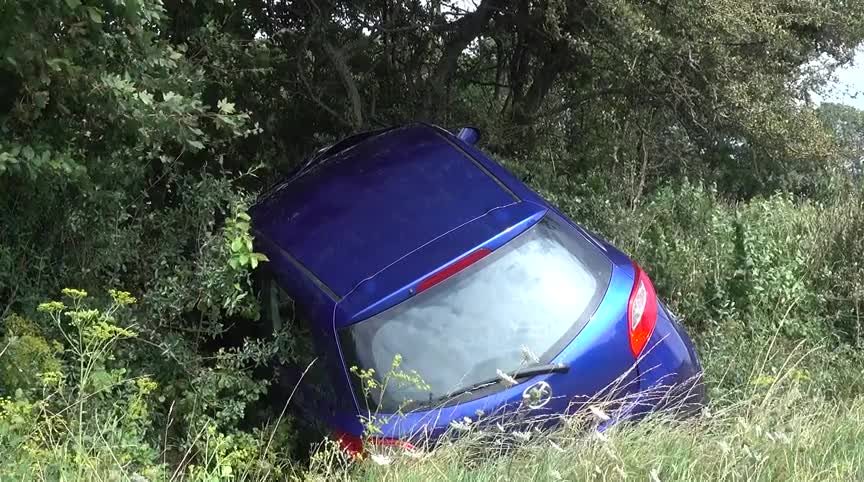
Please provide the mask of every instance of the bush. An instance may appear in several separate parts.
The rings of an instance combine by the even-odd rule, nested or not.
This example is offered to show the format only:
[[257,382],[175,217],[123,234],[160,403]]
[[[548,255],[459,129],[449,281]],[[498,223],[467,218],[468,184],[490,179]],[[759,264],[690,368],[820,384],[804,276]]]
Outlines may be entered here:
[[745,382],[740,374],[761,361],[760,354],[751,347],[771,345],[787,353],[803,342],[803,349],[818,349],[806,361],[806,371],[825,394],[851,396],[864,388],[857,375],[862,360],[860,314],[864,269],[859,261],[864,253],[864,191],[839,177],[832,180],[817,198],[798,198],[782,193],[740,201],[729,201],[712,187],[686,180],[662,186],[634,205],[630,199],[613,195],[612,179],[599,174],[578,177],[551,163],[536,165],[517,160],[507,163],[514,171],[574,219],[605,236],[639,262],[651,276],[660,295],[679,316],[697,342],[711,380],[720,384],[714,390],[736,390]]

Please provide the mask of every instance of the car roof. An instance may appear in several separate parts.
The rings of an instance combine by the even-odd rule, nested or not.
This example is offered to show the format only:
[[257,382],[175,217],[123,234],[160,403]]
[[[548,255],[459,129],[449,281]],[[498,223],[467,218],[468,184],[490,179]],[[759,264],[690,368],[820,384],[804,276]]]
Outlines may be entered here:
[[269,244],[274,244],[326,292],[334,299],[341,299],[361,282],[433,240],[495,209],[519,201],[516,196],[465,150],[463,143],[442,129],[424,124],[413,124],[359,137],[359,141],[313,162],[266,194],[251,210],[256,236],[265,236]]

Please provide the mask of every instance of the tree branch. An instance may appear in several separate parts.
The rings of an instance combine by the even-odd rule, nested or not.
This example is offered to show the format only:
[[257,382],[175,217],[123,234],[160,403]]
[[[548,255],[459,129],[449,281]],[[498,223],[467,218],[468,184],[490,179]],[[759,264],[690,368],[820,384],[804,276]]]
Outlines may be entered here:
[[353,127],[356,128],[363,126],[363,116],[362,101],[352,74],[342,51],[334,47],[329,41],[325,40],[323,46],[324,50],[330,57],[338,73],[347,92],[352,107],[353,121]]
[[474,12],[466,14],[451,24],[452,33],[444,44],[442,55],[428,81],[427,109],[439,105],[447,82],[457,67],[458,58],[471,42],[477,38],[487,26],[494,13],[499,12],[507,0],[483,0]]

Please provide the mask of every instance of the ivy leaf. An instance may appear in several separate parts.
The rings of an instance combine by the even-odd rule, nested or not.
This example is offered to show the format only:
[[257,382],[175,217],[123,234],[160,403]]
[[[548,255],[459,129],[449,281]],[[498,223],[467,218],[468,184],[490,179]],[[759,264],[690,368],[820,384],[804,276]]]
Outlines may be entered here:
[[220,111],[225,114],[233,114],[235,111],[235,104],[227,101],[227,98],[224,98],[218,101],[217,106]]

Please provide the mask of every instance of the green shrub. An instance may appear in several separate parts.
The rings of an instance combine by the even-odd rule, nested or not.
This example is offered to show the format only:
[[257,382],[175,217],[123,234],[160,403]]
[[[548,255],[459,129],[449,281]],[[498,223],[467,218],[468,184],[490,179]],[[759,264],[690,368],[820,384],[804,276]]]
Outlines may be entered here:
[[5,334],[0,340],[0,396],[10,396],[18,392],[30,394],[39,389],[39,375],[45,373],[55,373],[60,371],[60,361],[58,356],[63,348],[59,343],[47,340],[39,330],[38,326],[33,322],[13,313],[3,321]]

